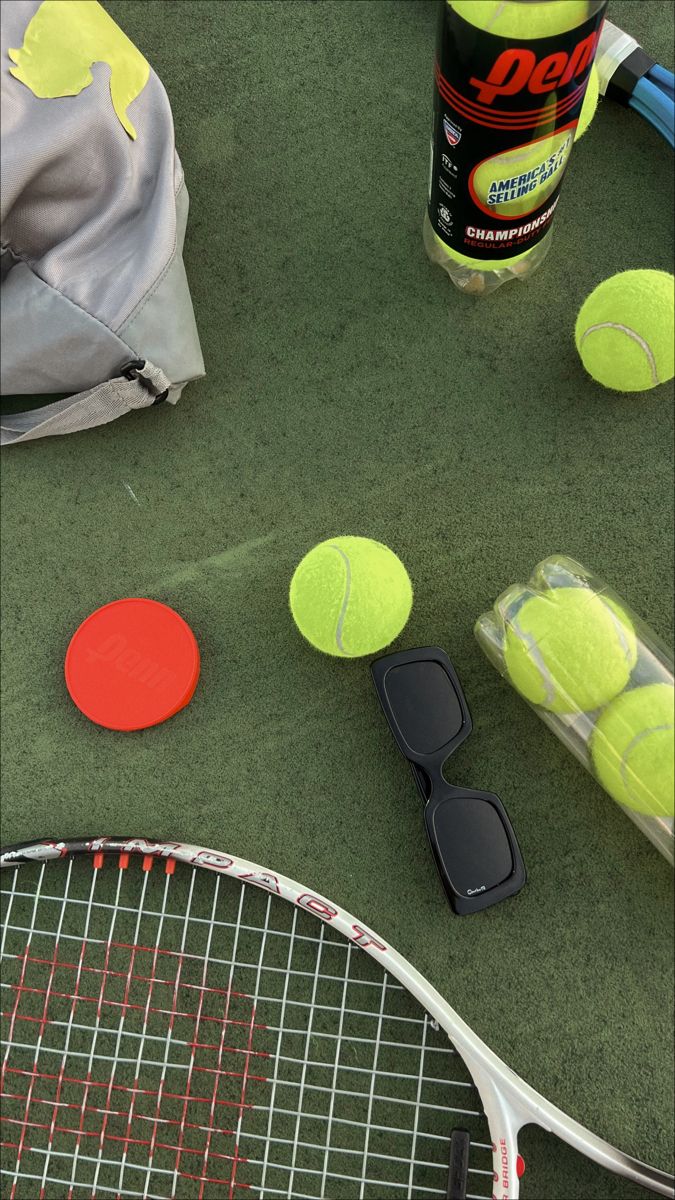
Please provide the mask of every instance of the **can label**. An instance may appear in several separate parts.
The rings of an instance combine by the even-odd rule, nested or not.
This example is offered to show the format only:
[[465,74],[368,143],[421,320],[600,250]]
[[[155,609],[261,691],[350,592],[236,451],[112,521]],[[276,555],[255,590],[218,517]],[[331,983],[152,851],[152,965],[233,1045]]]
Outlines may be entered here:
[[441,241],[465,256],[480,260],[504,260],[530,249],[546,234],[554,215],[604,17],[604,6],[583,24],[557,35],[523,41],[497,35],[469,24],[444,0],[441,13],[436,61],[428,218]]

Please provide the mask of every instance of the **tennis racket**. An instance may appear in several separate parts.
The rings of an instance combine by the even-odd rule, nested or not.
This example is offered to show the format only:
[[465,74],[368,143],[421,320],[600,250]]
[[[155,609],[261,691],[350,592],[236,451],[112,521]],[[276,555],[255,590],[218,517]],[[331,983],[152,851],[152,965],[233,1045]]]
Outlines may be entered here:
[[413,1197],[518,1197],[519,1188],[518,1131],[524,1124],[538,1123],[599,1164],[665,1196],[674,1196],[673,1177],[618,1151],[536,1093],[488,1048],[411,965],[369,928],[315,892],[234,856],[190,845],[116,837],[22,844],[0,852],[3,905],[2,1195],[8,1200],[123,1197],[217,1200],[250,1192],[251,1196],[346,1200]]
[[671,147],[675,147],[675,79],[672,71],[657,63],[645,51],[634,38],[606,19],[600,37],[596,59],[600,93],[630,108],[654,128]]

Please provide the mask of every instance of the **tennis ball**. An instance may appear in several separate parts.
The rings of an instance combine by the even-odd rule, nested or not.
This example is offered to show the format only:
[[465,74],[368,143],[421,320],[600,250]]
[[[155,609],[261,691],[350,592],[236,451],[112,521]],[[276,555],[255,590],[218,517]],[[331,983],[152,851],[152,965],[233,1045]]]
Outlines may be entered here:
[[502,37],[511,37],[524,40],[550,36],[573,29],[587,20],[589,15],[589,4],[583,0],[532,0],[526,3],[514,3],[507,0],[448,0],[451,6],[464,20],[478,28]]
[[675,690],[669,684],[659,683],[635,688],[619,695],[602,714],[596,724],[591,740],[591,756],[599,781],[616,801],[637,812],[662,817],[672,817],[674,813],[674,771],[675,751],[674,734],[675,712]]
[[579,140],[587,130],[596,112],[599,99],[599,78],[595,62],[591,69],[574,138],[575,142]]
[[600,283],[583,303],[576,322],[575,335],[576,346],[584,366],[590,375],[606,388],[623,392],[636,392],[650,389],[673,378],[675,371],[675,281],[672,275],[658,270],[629,270],[614,275]]
[[327,654],[344,657],[357,657],[381,650],[396,638],[407,622],[412,606],[412,586],[405,568],[393,551],[383,544],[365,537],[337,537],[322,542],[309,551],[296,568],[290,586],[290,607],[296,624],[303,635],[313,646]]
[[[547,135],[529,143],[503,151],[481,162],[472,174],[472,186],[478,198],[485,208],[498,217],[521,217],[540,207],[558,186],[570,155],[574,139],[570,128],[556,133]],[[510,198],[512,191],[522,194]]]
[[560,587],[530,596],[506,623],[504,658],[509,677],[519,692],[530,702],[556,713],[589,712],[608,702],[626,686],[637,658],[636,638],[631,622],[618,605],[587,588],[579,587]]

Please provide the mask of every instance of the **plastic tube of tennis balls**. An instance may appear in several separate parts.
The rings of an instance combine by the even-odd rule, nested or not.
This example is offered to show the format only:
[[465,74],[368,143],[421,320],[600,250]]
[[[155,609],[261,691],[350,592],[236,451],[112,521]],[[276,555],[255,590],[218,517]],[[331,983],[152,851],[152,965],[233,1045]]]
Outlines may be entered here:
[[514,584],[499,596],[491,609],[479,618],[474,629],[479,644],[493,665],[669,861],[673,863],[674,749],[675,694],[672,655],[650,627],[600,579],[571,558],[557,554],[538,564],[527,584]]
[[543,261],[551,244],[551,229],[601,31],[607,0],[446,0],[441,7],[437,46],[428,202],[424,223],[424,244],[431,261],[441,266],[460,290],[485,296],[510,278],[526,279]]

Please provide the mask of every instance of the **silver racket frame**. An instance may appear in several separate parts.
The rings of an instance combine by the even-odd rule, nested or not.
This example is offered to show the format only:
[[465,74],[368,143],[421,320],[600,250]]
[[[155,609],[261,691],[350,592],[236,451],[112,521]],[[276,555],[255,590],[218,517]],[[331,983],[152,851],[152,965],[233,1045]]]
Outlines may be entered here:
[[519,1193],[517,1135],[526,1124],[537,1124],[603,1167],[661,1195],[675,1197],[675,1178],[617,1149],[556,1107],[511,1070],[470,1028],[431,985],[402,955],[355,917],[314,890],[303,887],[294,880],[233,855],[184,843],[125,837],[100,837],[87,839],[47,840],[14,845],[0,851],[0,869],[15,868],[26,862],[42,863],[79,854],[130,855],[174,860],[222,874],[271,892],[317,917],[367,952],[415,996],[426,1011],[444,1030],[468,1066],[481,1098],[493,1141],[494,1200],[517,1200]]

